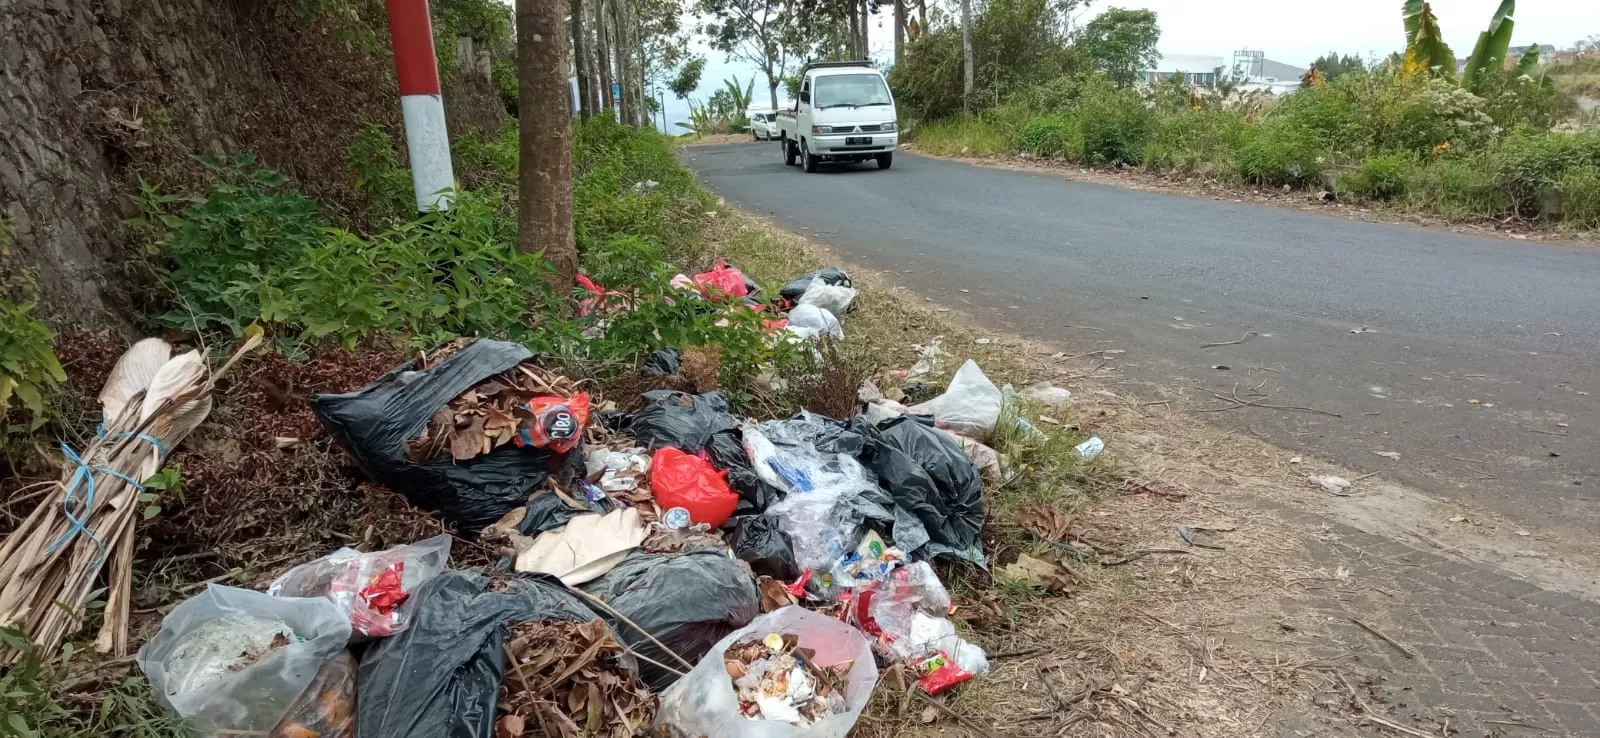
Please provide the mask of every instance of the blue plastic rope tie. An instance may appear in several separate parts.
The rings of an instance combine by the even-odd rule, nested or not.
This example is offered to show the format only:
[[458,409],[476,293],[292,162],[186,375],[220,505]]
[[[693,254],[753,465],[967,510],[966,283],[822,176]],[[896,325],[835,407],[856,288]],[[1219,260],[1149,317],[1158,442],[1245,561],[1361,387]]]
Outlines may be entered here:
[[[105,544],[88,528],[88,521],[96,495],[94,473],[99,472],[125,481],[142,491],[144,487],[143,482],[108,467],[88,464],[68,444],[62,444],[61,449],[68,461],[77,466],[64,491],[62,507],[63,514],[69,522],[69,529],[46,550],[52,553],[81,533],[89,537],[100,552],[94,563],[97,567],[104,559],[106,554]],[[164,458],[167,452],[165,447],[159,440],[145,433],[134,434],[123,432],[115,438],[133,437],[151,443]],[[75,515],[73,510],[77,492],[80,486],[84,487],[82,502],[84,512],[82,517]],[[104,427],[98,427],[97,435],[104,436]]]

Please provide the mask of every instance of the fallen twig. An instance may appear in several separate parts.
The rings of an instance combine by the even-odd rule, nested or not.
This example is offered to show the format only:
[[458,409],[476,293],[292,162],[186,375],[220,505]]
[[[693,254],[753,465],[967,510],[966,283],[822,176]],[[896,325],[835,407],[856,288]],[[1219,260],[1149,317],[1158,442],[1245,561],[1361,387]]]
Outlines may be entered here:
[[998,738],[993,733],[980,724],[963,715],[920,691],[920,687],[912,687],[911,692],[917,699],[953,718],[969,730],[985,738]]
[[1192,550],[1165,548],[1157,548],[1155,549],[1144,549],[1133,552],[1123,559],[1112,561],[1100,561],[1101,566],[1117,566],[1133,562],[1151,554],[1192,554]]
[[1244,343],[1249,338],[1258,335],[1255,331],[1251,331],[1244,334],[1240,339],[1233,341],[1201,344],[1200,348],[1205,349],[1230,345],[1236,345]]
[[1195,412],[1214,412],[1254,406],[1266,409],[1273,409],[1305,412],[1324,415],[1337,418],[1343,418],[1341,414],[1309,407],[1286,405],[1273,405],[1264,403],[1265,397],[1256,400],[1246,401],[1238,397],[1236,387],[1233,396],[1229,397],[1213,392],[1208,393],[1217,399],[1229,402],[1236,403],[1236,405],[1217,408],[1208,408],[1196,409]]
[[1503,725],[1517,727],[1521,727],[1548,732],[1550,732],[1550,728],[1518,720],[1483,720],[1488,724]]
[[643,635],[654,644],[687,668],[692,670],[694,665],[672,649],[660,641],[651,633],[634,622],[602,600],[579,589],[572,589],[571,591],[587,601],[601,608],[638,632]]
[[1364,711],[1361,718],[1403,734],[1420,738],[1440,738],[1439,734],[1420,731],[1374,714],[1369,711]]
[[1350,616],[1349,620],[1376,636],[1380,638],[1402,652],[1409,658],[1416,658],[1420,655],[1417,651],[1388,635],[1373,625],[1360,619]]
[[1033,655],[1050,650],[1044,647],[1038,647],[997,653],[989,655],[988,659],[992,660],[1008,658],[1019,658]]

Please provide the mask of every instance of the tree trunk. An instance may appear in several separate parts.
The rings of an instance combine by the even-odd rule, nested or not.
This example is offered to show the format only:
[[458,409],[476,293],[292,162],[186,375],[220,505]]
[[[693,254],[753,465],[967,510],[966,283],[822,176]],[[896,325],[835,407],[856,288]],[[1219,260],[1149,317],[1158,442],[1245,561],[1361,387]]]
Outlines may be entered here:
[[928,31],[927,4],[927,0],[918,0],[918,6],[919,36]]
[[593,112],[589,102],[591,89],[591,81],[586,73],[586,61],[587,53],[585,39],[584,0],[569,0],[569,22],[572,44],[573,71],[577,84],[580,113],[583,118],[588,118]]
[[963,63],[963,109],[969,108],[974,89],[974,67],[970,11],[970,0],[961,0],[961,12]]
[[[776,91],[782,80],[777,76],[778,72],[774,71],[770,65],[767,69],[767,74],[769,81],[769,93],[771,104],[771,108],[775,111],[778,107],[778,101]],[[737,111],[741,113],[745,111]]]
[[860,18],[855,7],[851,7],[848,12],[848,24],[849,34],[845,58],[852,60],[861,58],[857,56],[857,46],[860,34]]
[[557,301],[564,301],[578,271],[572,208],[571,114],[566,73],[566,30],[563,26],[564,13],[560,0],[516,0],[516,26],[518,50],[520,163],[518,209],[518,249],[530,254],[542,250],[553,268],[551,280]]
[[616,66],[615,70],[619,96],[619,121],[629,125],[637,125],[636,95],[633,86],[631,37],[628,7],[625,0],[611,0],[612,22],[614,33],[614,46],[613,50]]
[[906,37],[906,9],[905,0],[894,0],[893,17],[894,27],[894,61],[897,66],[903,60],[904,48]]
[[613,81],[610,30],[611,24],[607,10],[608,0],[595,0],[597,40],[597,59],[599,71],[599,78],[604,110],[614,111],[618,105],[613,90]]
[[602,111],[601,100],[601,84],[599,66],[596,60],[599,43],[590,6],[594,5],[594,0],[585,0],[586,24],[590,30],[586,35],[585,73],[588,79],[588,96],[584,103],[591,113]]
[[860,10],[862,20],[860,38],[860,54],[858,59],[865,60],[870,58],[870,2],[873,0],[862,0]]

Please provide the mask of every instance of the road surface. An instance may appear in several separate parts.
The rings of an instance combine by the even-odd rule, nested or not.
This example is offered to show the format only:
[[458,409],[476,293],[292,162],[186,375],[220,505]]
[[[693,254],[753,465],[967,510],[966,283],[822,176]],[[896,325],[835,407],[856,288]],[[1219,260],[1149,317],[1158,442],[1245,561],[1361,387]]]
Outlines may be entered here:
[[[783,165],[776,143],[685,147],[683,158],[719,196],[837,248],[852,261],[895,274],[897,282],[952,307],[964,309],[985,325],[1074,347],[1125,349],[1115,357],[1128,377],[1154,387],[1182,387],[1197,407],[1222,407],[1208,395],[1263,385],[1267,403],[1321,409],[1342,417],[1250,407],[1211,414],[1216,422],[1247,428],[1284,446],[1506,514],[1516,520],[1590,530],[1600,518],[1600,448],[1591,440],[1600,416],[1600,248],[1473,237],[1406,226],[1365,223],[1309,212],[1181,197],[1071,181],[1046,173],[991,169],[900,153],[892,170],[853,164],[811,175]],[[1202,349],[1201,344],[1236,341],[1247,333],[1257,334],[1240,344]]]

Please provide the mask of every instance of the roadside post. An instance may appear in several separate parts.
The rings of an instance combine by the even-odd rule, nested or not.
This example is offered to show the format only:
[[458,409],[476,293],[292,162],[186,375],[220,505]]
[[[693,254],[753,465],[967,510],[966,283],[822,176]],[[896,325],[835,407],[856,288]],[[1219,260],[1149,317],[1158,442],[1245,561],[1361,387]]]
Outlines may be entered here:
[[427,0],[386,0],[400,93],[402,110],[416,202],[419,212],[449,208],[455,184]]

